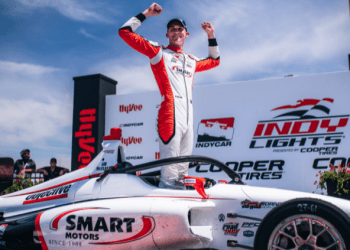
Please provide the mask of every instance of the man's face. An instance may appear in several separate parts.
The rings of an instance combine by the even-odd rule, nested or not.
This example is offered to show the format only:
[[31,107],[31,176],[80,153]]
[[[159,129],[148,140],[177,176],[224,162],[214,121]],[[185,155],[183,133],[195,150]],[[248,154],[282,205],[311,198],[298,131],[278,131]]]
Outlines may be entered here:
[[30,152],[29,151],[25,151],[22,155],[22,157],[25,161],[26,160],[30,159]]
[[54,168],[55,166],[56,168],[56,162],[52,162],[51,161],[50,166]]
[[182,49],[186,38],[190,35],[189,34],[183,26],[178,22],[175,22],[170,25],[170,26],[167,33],[166,32],[166,36],[169,40],[169,44],[179,48]]

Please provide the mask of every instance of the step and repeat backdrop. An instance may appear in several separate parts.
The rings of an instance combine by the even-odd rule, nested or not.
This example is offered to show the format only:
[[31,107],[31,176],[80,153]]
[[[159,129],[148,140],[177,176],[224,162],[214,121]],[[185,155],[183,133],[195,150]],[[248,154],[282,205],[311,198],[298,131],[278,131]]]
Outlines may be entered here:
[[[321,193],[316,188],[315,182],[318,178],[316,174],[329,168],[329,163],[347,165],[350,161],[350,88],[350,72],[335,73],[284,78],[210,85],[193,87],[194,120],[194,140],[193,155],[208,156],[222,161],[239,174],[248,185],[280,188],[294,190]],[[135,165],[159,159],[159,140],[156,130],[156,120],[161,101],[159,91],[134,94],[106,96],[106,111],[105,132],[106,136],[112,127],[122,128],[122,141],[129,162]],[[223,179],[228,180],[227,175],[214,166],[202,165],[191,169],[188,175],[208,177],[216,180]]]

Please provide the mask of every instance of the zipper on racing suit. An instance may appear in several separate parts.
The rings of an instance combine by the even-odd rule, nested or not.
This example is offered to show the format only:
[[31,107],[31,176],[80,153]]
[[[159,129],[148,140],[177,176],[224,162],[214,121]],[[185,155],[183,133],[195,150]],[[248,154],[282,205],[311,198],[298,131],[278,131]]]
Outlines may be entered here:
[[183,63],[183,75],[185,87],[186,94],[186,98],[187,112],[187,126],[189,122],[189,111],[188,98],[188,94],[186,81],[185,72],[186,59],[186,55],[183,53],[184,60]]

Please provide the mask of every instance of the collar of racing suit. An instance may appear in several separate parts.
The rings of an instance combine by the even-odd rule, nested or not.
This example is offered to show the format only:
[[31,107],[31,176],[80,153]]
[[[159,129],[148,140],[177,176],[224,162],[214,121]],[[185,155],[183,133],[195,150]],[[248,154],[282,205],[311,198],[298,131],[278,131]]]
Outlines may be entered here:
[[166,48],[178,53],[183,53],[183,49],[178,48],[172,45],[168,45]]

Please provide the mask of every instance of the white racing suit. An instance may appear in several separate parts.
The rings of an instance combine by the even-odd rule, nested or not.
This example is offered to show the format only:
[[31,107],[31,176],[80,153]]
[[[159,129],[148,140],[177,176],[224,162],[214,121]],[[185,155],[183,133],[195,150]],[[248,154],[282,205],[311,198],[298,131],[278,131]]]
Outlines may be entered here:
[[[191,55],[183,53],[183,50],[170,45],[166,47],[147,40],[134,32],[141,24],[145,19],[144,15],[141,13],[126,22],[119,30],[120,37],[131,47],[141,53],[149,57],[152,70],[159,88],[162,100],[160,109],[158,113],[157,126],[159,137],[160,159],[192,154],[193,142],[193,115],[192,96],[194,73],[204,71],[212,68],[218,66],[220,61],[218,45],[215,39],[209,39],[209,57],[204,59],[199,59]],[[183,188],[183,176],[188,176],[188,163],[184,164],[175,164],[162,167],[160,187]]]

